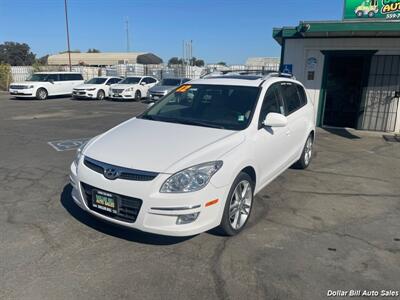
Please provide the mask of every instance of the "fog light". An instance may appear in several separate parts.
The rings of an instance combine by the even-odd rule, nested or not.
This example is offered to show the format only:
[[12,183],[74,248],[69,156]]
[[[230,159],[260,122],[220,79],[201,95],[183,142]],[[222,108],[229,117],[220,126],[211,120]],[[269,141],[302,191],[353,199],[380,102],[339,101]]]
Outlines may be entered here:
[[183,215],[178,216],[176,223],[177,225],[188,224],[194,222],[198,217],[200,213],[198,212],[196,213],[195,213]]

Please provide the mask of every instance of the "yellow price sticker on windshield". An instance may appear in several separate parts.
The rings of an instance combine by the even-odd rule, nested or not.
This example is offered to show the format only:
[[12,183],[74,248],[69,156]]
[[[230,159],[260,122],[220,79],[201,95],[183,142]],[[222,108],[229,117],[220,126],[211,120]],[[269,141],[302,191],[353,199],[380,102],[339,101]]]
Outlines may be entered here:
[[183,85],[177,89],[176,92],[180,93],[184,93],[188,91],[192,86],[190,85]]

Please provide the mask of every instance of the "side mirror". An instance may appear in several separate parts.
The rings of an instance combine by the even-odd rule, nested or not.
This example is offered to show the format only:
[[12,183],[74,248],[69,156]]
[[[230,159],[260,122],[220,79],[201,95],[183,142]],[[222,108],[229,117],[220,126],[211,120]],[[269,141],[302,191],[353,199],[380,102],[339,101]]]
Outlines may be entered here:
[[142,82],[139,84],[143,86],[147,84],[147,83],[142,81]]
[[54,80],[52,79],[50,79],[49,82],[53,84],[54,84]]
[[277,113],[269,113],[266,117],[263,123],[264,126],[273,127],[286,127],[288,123],[288,121],[286,117],[281,114]]
[[155,103],[156,102],[150,102],[147,107],[149,108],[153,106]]

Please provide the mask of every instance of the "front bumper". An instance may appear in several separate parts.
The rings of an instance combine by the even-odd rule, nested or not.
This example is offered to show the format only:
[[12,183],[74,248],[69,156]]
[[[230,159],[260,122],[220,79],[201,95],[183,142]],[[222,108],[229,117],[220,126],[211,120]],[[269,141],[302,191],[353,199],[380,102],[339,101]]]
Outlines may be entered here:
[[[116,224],[146,232],[171,236],[188,236],[195,235],[213,228],[219,225],[222,215],[226,197],[229,189],[225,188],[217,188],[210,183],[203,189],[199,191],[191,193],[173,194],[159,193],[159,189],[162,184],[170,175],[168,174],[159,174],[154,180],[145,182],[141,181],[132,181],[119,179],[115,180],[107,180],[104,176],[89,169],[81,162],[77,170],[73,162],[71,166],[70,181],[73,188],[72,193],[72,197],[75,203],[84,210],[99,218]],[[81,183],[90,185],[101,190],[142,200],[142,204],[135,222],[125,222],[90,209],[88,201],[92,200],[87,198]],[[180,215],[189,215],[187,214],[200,213],[196,220],[188,224],[177,225],[177,220]],[[216,199],[220,199],[216,204],[206,207],[206,203]]]
[[96,90],[92,91],[73,91],[72,93],[72,97],[82,99],[93,99],[97,97],[97,95]]
[[108,96],[112,99],[124,100],[131,100],[135,99],[135,93],[133,90],[132,92],[128,92],[116,93],[110,92],[110,96]]
[[14,96],[23,97],[34,97],[34,90],[32,89],[9,89],[10,95]]
[[149,95],[150,95],[150,99],[154,100],[158,100],[166,95],[166,93],[162,93],[150,92]]

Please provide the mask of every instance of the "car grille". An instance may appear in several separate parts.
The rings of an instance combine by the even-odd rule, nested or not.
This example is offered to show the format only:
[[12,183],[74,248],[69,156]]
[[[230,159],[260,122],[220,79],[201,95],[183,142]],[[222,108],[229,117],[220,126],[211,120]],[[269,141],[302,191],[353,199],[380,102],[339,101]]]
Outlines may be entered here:
[[108,164],[92,159],[88,157],[84,157],[84,162],[85,166],[92,170],[96,172],[104,175],[104,171],[108,169],[113,169],[117,172],[117,176],[112,179],[118,179],[116,178],[134,181],[150,181],[154,179],[159,173],[125,168]]
[[153,96],[162,97],[166,94],[163,92],[151,92],[150,94]]
[[10,85],[10,88],[13,89],[18,89],[16,90],[21,89],[26,89],[29,87],[25,85]]
[[112,89],[112,92],[115,93],[121,93],[125,90],[123,89]]
[[[82,182],[81,184],[82,190],[84,193],[85,200],[88,207],[92,210],[96,212],[109,217],[115,219],[126,222],[133,223],[136,221],[138,215],[143,202],[141,199],[130,197],[109,192],[102,190]],[[93,189],[105,192],[110,193],[117,197],[117,213],[108,212],[97,208],[92,205],[93,197]]]

